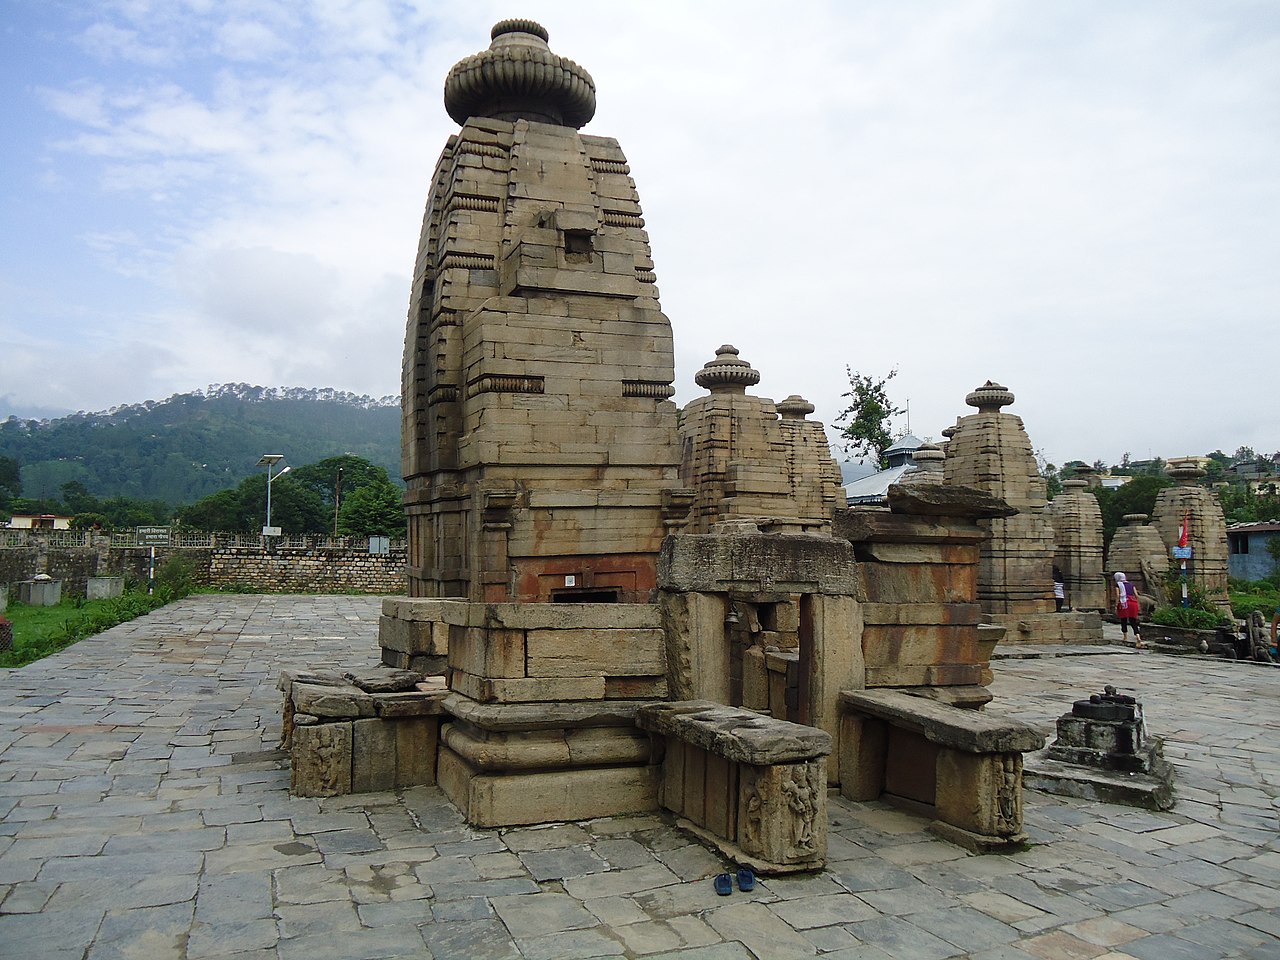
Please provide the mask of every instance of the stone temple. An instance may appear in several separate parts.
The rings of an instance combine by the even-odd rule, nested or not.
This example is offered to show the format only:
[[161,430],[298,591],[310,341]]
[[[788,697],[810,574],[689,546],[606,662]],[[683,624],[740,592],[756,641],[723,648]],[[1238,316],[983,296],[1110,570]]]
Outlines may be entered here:
[[694,379],[708,393],[676,411],[671,325],[661,310],[638,194],[617,141],[578,132],[594,113],[595,87],[587,71],[550,51],[547,31],[529,20],[507,20],[494,27],[490,48],[457,64],[445,80],[445,107],[462,129],[446,143],[430,185],[412,291],[403,365],[403,455],[411,562],[408,597],[385,599],[379,637],[383,664],[364,672],[284,674],[284,733],[297,794],[334,795],[435,782],[473,825],[497,826],[583,819],[665,808],[686,828],[738,861],[772,873],[816,869],[826,862],[827,788],[859,801],[886,797],[929,817],[934,831],[972,849],[1008,849],[1022,843],[1021,752],[1044,746],[1040,733],[988,711],[988,658],[1005,628],[982,623],[979,568],[988,520],[1013,516],[1018,507],[963,484],[919,482],[889,488],[888,509],[855,515],[840,502],[840,475],[811,404],[794,394],[778,402],[748,392],[762,377],[732,344],[722,345]]
[[546,31],[530,21],[509,20],[494,27],[491,49],[459,62],[445,79],[445,107],[462,129],[446,143],[433,176],[417,255],[404,357],[402,460],[410,538],[409,596],[462,597],[477,601],[651,600],[659,547],[671,521],[680,454],[672,403],[674,368],[671,325],[660,307],[642,211],[625,157],[616,140],[578,133],[595,112],[595,85],[584,68],[549,51]]
[[977,590],[982,609],[991,622],[1009,627],[1009,640],[1060,643],[1101,643],[1101,619],[1094,613],[1055,614],[1052,576],[1056,550],[1054,525],[1047,509],[1047,484],[1039,472],[1035,455],[1021,418],[1002,409],[1014,403],[1014,394],[1001,384],[989,380],[966,396],[965,402],[978,411],[958,420],[947,444],[944,466],[945,483],[974,487],[1006,502],[1015,512],[1010,516],[984,520],[990,536],[982,548]]

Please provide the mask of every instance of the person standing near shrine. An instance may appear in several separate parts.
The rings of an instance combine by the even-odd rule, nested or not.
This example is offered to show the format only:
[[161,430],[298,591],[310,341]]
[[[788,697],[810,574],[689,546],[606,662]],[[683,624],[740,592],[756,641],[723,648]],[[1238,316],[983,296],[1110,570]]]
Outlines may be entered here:
[[1136,648],[1143,648],[1144,644],[1140,634],[1139,622],[1141,610],[1136,588],[1127,579],[1123,572],[1117,571],[1114,576],[1117,591],[1116,612],[1119,619],[1123,635],[1127,637],[1128,628],[1132,626]]

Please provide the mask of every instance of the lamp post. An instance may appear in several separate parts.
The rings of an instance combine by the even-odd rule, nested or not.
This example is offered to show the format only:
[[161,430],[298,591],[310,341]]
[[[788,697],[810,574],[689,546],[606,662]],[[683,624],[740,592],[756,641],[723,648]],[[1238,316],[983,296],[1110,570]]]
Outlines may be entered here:
[[261,532],[264,537],[280,535],[280,529],[271,525],[271,486],[272,482],[290,471],[291,467],[285,466],[273,475],[272,471],[275,465],[285,457],[280,454],[266,454],[261,457],[257,465],[266,467],[267,473],[266,502],[266,523]]

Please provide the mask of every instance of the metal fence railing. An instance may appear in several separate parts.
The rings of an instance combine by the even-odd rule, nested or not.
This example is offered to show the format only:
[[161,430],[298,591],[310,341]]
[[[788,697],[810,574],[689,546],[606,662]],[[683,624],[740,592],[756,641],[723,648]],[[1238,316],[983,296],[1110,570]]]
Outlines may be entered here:
[[[135,529],[108,532],[88,530],[37,530],[0,528],[0,548],[42,547],[47,548],[146,548],[152,546],[169,549],[272,549],[369,551],[371,538],[366,536],[296,535],[266,538],[258,534],[195,531],[182,528],[170,528],[162,533],[154,527],[141,534]],[[379,538],[373,538],[375,546],[396,550],[405,548],[406,541],[402,539],[378,542]]]

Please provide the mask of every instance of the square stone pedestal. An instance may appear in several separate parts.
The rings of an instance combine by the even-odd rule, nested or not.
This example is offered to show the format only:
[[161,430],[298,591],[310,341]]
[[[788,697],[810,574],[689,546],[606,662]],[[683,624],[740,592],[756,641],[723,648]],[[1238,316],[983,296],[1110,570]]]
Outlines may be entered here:
[[33,606],[56,606],[61,600],[62,580],[46,580],[34,579],[18,583],[18,601]]
[[86,590],[86,596],[87,600],[108,599],[122,596],[124,591],[124,577],[91,577],[87,579]]

